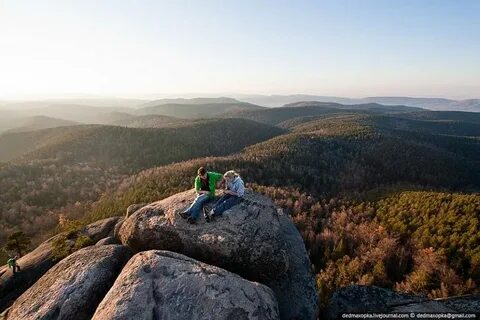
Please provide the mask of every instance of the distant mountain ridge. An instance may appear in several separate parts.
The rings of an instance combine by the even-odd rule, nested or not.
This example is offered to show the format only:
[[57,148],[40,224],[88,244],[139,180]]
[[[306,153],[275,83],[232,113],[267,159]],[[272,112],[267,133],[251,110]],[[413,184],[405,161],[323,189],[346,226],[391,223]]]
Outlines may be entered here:
[[220,116],[227,118],[242,118],[272,125],[277,125],[285,121],[291,121],[296,118],[325,116],[343,113],[371,113],[375,114],[390,113],[406,113],[427,111],[423,109],[401,106],[386,106],[375,104],[344,105],[336,103],[330,103],[314,101],[315,102],[299,102],[287,105],[277,108],[266,108],[255,110],[245,110],[232,113],[227,113]]
[[42,108],[59,105],[81,105],[93,107],[121,107],[126,108],[135,107],[147,102],[150,100],[144,99],[113,98],[73,98],[69,99],[40,99],[36,100],[14,101],[1,101],[0,104],[3,107],[11,109],[20,110],[25,110],[37,108]]
[[66,126],[70,126],[77,125],[80,123],[73,121],[55,118],[44,116],[33,116],[31,117],[23,118],[18,120],[14,127],[5,131],[9,133],[16,132],[20,132],[38,130]]
[[423,111],[423,108],[404,106],[406,105],[385,105],[377,103],[350,104],[343,104],[330,102],[308,101],[301,101],[293,103],[284,105],[283,107],[304,107],[308,106],[329,107],[340,109],[364,110],[369,111],[394,112],[402,112]]
[[210,118],[229,113],[234,113],[243,111],[267,109],[265,107],[243,102],[237,102],[233,103],[217,103],[195,104],[180,104],[176,103],[172,104],[163,104],[141,108],[134,112],[138,115],[147,115],[152,114],[183,118]]
[[278,107],[287,104],[302,101],[308,101],[331,102],[343,104],[354,104],[377,103],[385,105],[402,105],[406,106],[424,108],[441,111],[451,110],[456,111],[467,111],[480,112],[480,99],[469,99],[457,100],[441,98],[427,98],[405,97],[380,97],[352,98],[329,96],[305,95],[300,94],[298,95],[268,95],[234,96],[244,101],[268,107]]
[[37,107],[35,108],[22,110],[22,109],[16,111],[16,115],[19,117],[34,116],[44,116],[56,118],[90,124],[108,124],[112,121],[119,120],[119,118],[125,118],[130,116],[135,109],[124,107],[100,107],[84,105],[70,104],[54,104],[41,107]]
[[118,120],[111,123],[112,125],[129,127],[132,128],[156,128],[178,124],[185,122],[189,120],[185,120],[173,117],[161,115],[145,115],[143,116],[131,116],[127,118]]
[[241,103],[243,102],[233,98],[226,97],[210,98],[206,98],[200,97],[198,98],[169,98],[153,100],[139,106],[139,108],[149,107],[168,104],[182,104],[189,105],[206,104],[223,103],[227,104],[236,103]]

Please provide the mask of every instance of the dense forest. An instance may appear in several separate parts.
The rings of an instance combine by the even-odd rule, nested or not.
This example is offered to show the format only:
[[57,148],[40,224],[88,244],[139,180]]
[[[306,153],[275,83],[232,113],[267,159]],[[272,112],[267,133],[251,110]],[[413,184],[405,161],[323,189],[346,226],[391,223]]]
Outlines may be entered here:
[[[57,141],[23,155],[21,163],[4,164],[0,169],[2,200],[2,230],[15,231],[14,225],[31,234],[28,225],[49,215],[53,218],[41,227],[46,232],[56,225],[59,216],[80,225],[110,216],[122,215],[130,204],[155,201],[191,187],[197,168],[203,166],[219,172],[234,169],[241,173],[249,187],[268,196],[290,213],[305,241],[315,271],[322,306],[336,288],[352,283],[371,284],[436,297],[478,292],[480,284],[480,193],[480,147],[478,119],[466,113],[430,112],[395,113],[366,110],[339,109],[314,106],[297,106],[262,110],[239,112],[239,116],[272,125],[278,128],[245,120],[227,119],[207,120],[219,126],[205,131],[202,125],[206,120],[160,129],[135,129],[124,134],[126,128],[106,127],[83,135],[78,139]],[[236,123],[232,132],[225,131],[228,123]],[[21,220],[15,220],[19,211],[23,213]],[[187,138],[193,141],[192,145],[184,142]],[[195,149],[201,143],[206,147]]]

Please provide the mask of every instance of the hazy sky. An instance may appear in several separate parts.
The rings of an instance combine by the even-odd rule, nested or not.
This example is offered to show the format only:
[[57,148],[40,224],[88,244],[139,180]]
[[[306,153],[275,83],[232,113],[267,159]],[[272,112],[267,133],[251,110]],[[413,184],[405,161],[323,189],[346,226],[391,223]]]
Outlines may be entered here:
[[296,93],[349,96],[393,95],[438,96],[459,98],[480,97],[480,0],[423,0],[285,1],[207,0],[189,1],[63,0],[55,1],[29,0],[0,0],[0,99],[20,96],[82,93],[99,95],[140,96],[148,94],[231,93],[289,94]]

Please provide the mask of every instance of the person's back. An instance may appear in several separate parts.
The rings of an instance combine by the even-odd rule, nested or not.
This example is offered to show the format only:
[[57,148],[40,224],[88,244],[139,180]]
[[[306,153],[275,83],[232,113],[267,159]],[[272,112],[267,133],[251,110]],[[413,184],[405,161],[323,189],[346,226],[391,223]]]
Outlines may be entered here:
[[240,203],[243,199],[245,191],[244,183],[242,179],[239,174],[232,170],[231,170],[224,173],[224,178],[226,182],[226,189],[222,197],[218,201],[215,205],[210,211],[204,210],[204,214],[207,222],[210,222],[213,217],[223,214],[227,210]]
[[243,197],[245,191],[244,182],[240,176],[238,175],[237,174],[233,180],[228,182],[228,189],[234,192],[235,192],[238,197]]

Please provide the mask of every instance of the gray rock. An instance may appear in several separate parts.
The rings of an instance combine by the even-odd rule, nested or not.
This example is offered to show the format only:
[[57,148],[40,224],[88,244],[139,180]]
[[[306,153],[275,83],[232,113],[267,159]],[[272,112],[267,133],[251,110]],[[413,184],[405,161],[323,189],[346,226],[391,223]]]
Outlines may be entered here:
[[387,312],[397,306],[417,303],[426,301],[423,298],[397,293],[391,290],[372,286],[350,285],[351,286],[344,287],[334,292],[326,309],[326,319],[336,319],[341,318],[341,313],[382,312]]
[[119,242],[120,240],[119,235],[119,231],[122,225],[125,220],[125,218],[121,217],[115,225],[114,228],[113,235]]
[[0,314],[0,320],[6,320],[7,314],[8,316],[9,309],[9,308],[7,309],[1,313]]
[[279,209],[279,214],[282,238],[285,242],[288,255],[288,263],[289,267],[286,273],[277,279],[266,284],[274,291],[278,301],[281,319],[285,320],[310,319],[317,319],[318,313],[318,296],[315,283],[315,277],[312,271],[311,264],[302,238],[300,234],[290,218]]
[[[5,266],[0,269],[0,312],[10,305],[24,292],[32,285],[53,266],[58,262],[55,258],[52,252],[52,245],[56,239],[64,235],[60,234],[49,239],[42,243],[35,249],[18,260],[18,264],[21,268],[21,272],[17,273],[14,278],[12,272]],[[119,218],[115,217],[98,221],[87,226],[83,232],[83,234],[97,241],[110,235],[113,231],[114,224]],[[68,243],[71,245],[75,242],[75,238],[71,238]]]
[[119,235],[122,243],[137,251],[156,249],[178,252],[206,263],[221,267],[238,274],[247,279],[265,283],[286,273],[288,266],[288,258],[282,238],[278,212],[270,199],[253,192],[246,192],[245,201],[234,207],[211,223],[205,223],[202,217],[195,226],[190,224],[176,214],[185,209],[194,199],[194,191],[190,190],[143,207],[137,211],[124,222],[120,229]]
[[393,308],[388,311],[391,312],[397,312],[401,313],[416,312],[442,313],[455,312],[455,310],[449,308],[440,302],[438,301],[423,301],[425,302],[414,303],[398,306]]
[[235,319],[279,319],[276,299],[272,291],[267,287],[258,283],[248,281],[230,272],[195,260],[179,254],[165,251],[147,251],[135,255],[126,265],[110,290],[98,307],[93,317],[94,320],[147,319],[180,319],[214,320]]
[[336,319],[341,318],[342,313],[380,312],[391,313],[406,313],[415,312],[438,313],[474,313],[480,311],[480,295],[474,295],[431,300],[422,297],[411,295],[398,293],[391,290],[370,286],[351,285],[340,289],[335,292],[330,300],[324,316],[327,319]]
[[99,245],[104,245],[119,244],[118,240],[115,237],[111,236],[109,237],[107,237],[100,240],[96,243],[97,247]]
[[95,242],[106,237],[113,236],[115,226],[122,217],[112,217],[101,220],[97,221],[88,225],[85,229],[84,233],[88,236]]
[[7,319],[21,320],[40,319],[44,320],[55,319],[90,319],[98,304],[112,285],[124,265],[131,256],[130,249],[120,245],[105,245],[103,246],[93,246],[79,250],[66,258],[53,267],[17,299],[8,312]]
[[47,240],[41,244],[34,250],[20,258],[17,262],[22,271],[13,276],[11,269],[5,266],[2,269],[2,274],[0,277],[0,311],[2,311],[9,306],[26,290],[32,285],[46,272],[56,263],[52,251],[52,243],[60,236],[56,236]]
[[480,313],[480,294],[473,295],[463,296],[437,300],[445,305],[445,306],[454,310],[457,312],[470,313]]
[[133,204],[128,207],[126,211],[125,218],[127,218],[131,216],[134,213],[146,205],[148,204],[146,203],[142,203],[140,204]]

